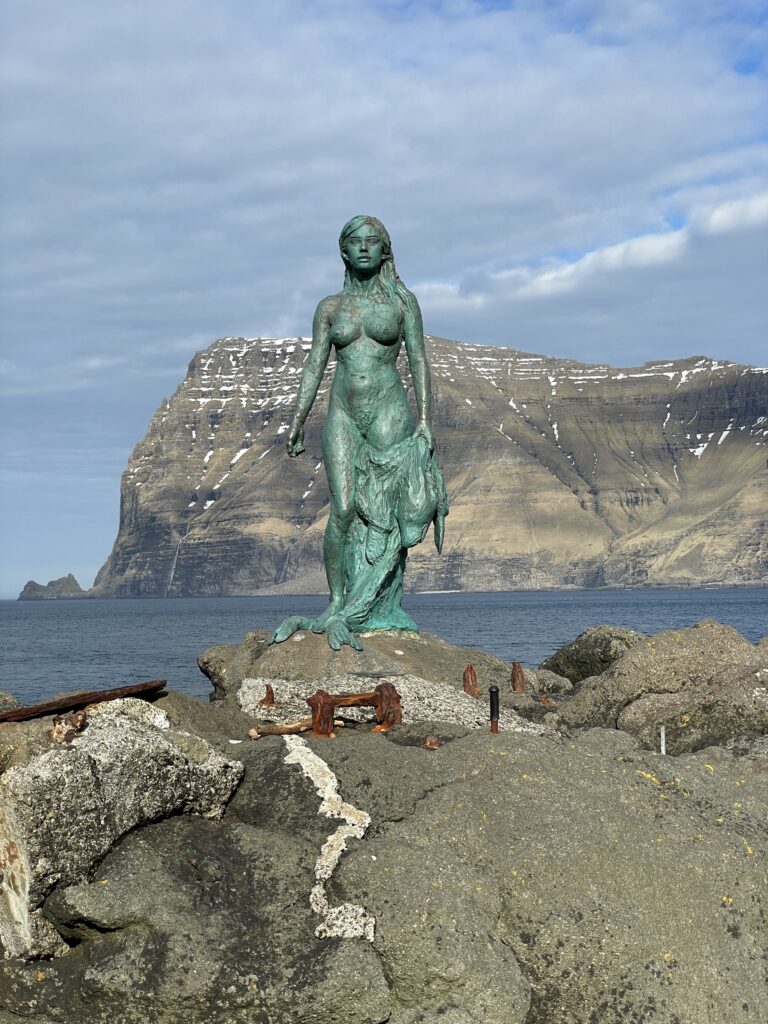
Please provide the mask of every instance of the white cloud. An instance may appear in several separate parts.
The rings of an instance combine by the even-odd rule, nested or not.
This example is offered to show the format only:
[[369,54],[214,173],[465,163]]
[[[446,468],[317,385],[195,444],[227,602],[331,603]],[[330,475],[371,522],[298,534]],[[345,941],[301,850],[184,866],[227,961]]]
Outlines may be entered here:
[[[768,162],[764,130],[766,28],[758,0],[649,2],[645,0],[526,0],[508,5],[467,0],[286,0],[279,4],[197,0],[26,1],[6,11],[0,63],[5,100],[0,191],[14,200],[4,207],[0,225],[4,346],[12,366],[4,416],[25,418],[31,448],[40,423],[66,413],[66,393],[76,388],[122,429],[126,448],[142,434],[148,414],[182,374],[193,350],[222,334],[306,334],[317,299],[341,286],[336,234],[348,216],[364,210],[380,215],[392,232],[399,270],[423,302],[428,330],[448,336],[572,354],[587,359],[640,363],[660,349],[754,359],[765,335],[764,258],[757,243]],[[27,409],[39,393],[47,398],[38,410]]]
[[747,198],[731,201],[694,215],[692,221],[700,230],[715,234],[756,226],[768,223],[768,192]]

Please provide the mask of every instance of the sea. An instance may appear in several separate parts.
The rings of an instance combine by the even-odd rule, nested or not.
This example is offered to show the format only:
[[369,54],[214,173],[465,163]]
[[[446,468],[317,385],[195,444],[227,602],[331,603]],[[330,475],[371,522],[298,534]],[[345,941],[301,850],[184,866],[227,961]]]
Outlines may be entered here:
[[[197,666],[196,657],[211,645],[237,644],[248,630],[270,630],[289,614],[317,615],[326,605],[325,597],[293,595],[231,598],[62,600],[25,602],[0,600],[0,688],[27,705],[73,690],[109,688],[159,678],[167,679],[169,686],[204,698],[212,688]],[[406,595],[403,604],[423,631],[435,633],[452,643],[486,651],[533,667],[588,627],[605,623],[632,628],[648,635],[664,629],[690,626],[707,617],[734,626],[752,643],[768,633],[768,587],[720,588],[425,593]]]

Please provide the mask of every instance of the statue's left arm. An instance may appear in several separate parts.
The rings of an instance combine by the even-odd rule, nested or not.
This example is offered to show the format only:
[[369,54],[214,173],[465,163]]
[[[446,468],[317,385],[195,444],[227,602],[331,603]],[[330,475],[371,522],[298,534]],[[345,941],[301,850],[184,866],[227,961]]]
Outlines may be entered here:
[[431,422],[431,410],[432,400],[430,371],[426,356],[422,317],[418,303],[414,295],[408,291],[405,312],[403,333],[411,371],[419,420],[414,434],[424,436],[429,443],[430,451],[434,451],[434,441]]

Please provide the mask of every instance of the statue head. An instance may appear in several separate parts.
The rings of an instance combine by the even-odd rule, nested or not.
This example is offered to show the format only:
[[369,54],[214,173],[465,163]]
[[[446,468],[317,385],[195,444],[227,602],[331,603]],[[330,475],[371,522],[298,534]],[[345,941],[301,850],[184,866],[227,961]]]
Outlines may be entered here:
[[347,241],[350,236],[362,230],[378,235],[382,242],[383,261],[392,260],[392,250],[390,236],[381,221],[376,217],[365,215],[357,215],[349,220],[342,229],[339,239],[339,246],[342,259],[347,263]]
[[348,290],[354,287],[353,276],[350,271],[347,241],[352,235],[362,232],[378,236],[382,244],[382,259],[378,274],[378,280],[385,293],[393,300],[403,303],[407,293],[398,275],[394,261],[390,236],[383,224],[378,218],[367,215],[359,215],[352,218],[344,225],[339,238],[339,248],[345,267],[344,289]]

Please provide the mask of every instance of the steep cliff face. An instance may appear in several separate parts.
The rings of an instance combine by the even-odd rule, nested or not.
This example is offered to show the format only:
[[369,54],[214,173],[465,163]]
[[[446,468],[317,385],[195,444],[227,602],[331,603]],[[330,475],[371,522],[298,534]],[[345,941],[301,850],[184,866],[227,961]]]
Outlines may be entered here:
[[[443,556],[437,556],[429,539],[410,555],[406,582],[413,589],[485,589],[768,582],[768,370],[699,357],[622,370],[527,354],[520,351],[427,338],[433,380],[435,429],[451,505]],[[321,458],[321,435],[334,363],[330,364],[306,430],[306,455],[288,460],[284,444],[309,343],[303,339],[255,340],[226,338],[195,356],[177,392],[158,410],[123,475],[119,534],[92,592],[97,595],[133,596],[234,595],[283,584],[297,590],[325,589],[320,553],[329,500]]]

